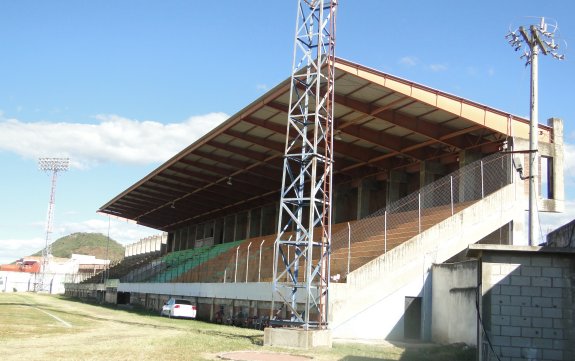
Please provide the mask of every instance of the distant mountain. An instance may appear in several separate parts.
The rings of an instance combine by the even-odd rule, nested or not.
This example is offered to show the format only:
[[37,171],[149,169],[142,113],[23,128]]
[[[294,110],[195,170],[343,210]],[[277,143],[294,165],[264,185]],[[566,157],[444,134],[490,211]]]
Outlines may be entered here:
[[[52,253],[54,257],[70,258],[72,254],[92,255],[99,259],[105,259],[118,260],[124,258],[124,246],[115,241],[100,233],[74,233],[67,236],[60,238],[52,243]],[[42,256],[42,250],[32,255],[33,256]]]

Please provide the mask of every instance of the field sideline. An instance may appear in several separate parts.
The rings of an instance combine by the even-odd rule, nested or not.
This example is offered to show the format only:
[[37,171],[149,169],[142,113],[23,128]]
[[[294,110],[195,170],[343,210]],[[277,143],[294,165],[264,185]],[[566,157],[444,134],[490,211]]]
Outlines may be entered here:
[[367,361],[380,360],[400,360],[405,361],[428,360],[474,360],[474,353],[460,348],[445,347],[418,349],[406,349],[402,347],[375,345],[337,344],[331,349],[291,350],[263,347],[263,331],[219,325],[190,320],[176,320],[77,302],[61,297],[30,293],[0,293],[0,359],[5,360],[37,360],[41,359],[64,360],[219,360],[218,354],[227,351],[252,350],[273,351],[311,356],[316,360]]

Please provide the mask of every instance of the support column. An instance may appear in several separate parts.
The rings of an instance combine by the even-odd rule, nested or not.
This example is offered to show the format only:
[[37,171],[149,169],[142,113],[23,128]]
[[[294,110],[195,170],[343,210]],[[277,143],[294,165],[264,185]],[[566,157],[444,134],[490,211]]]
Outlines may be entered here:
[[215,220],[214,229],[214,245],[224,243],[224,228],[223,230],[224,224],[224,220],[223,218],[219,218]]
[[[553,128],[553,148],[552,177],[552,183],[553,195],[551,198],[562,203],[565,199],[564,170],[564,154],[563,131],[563,121],[559,118],[549,118],[547,124]],[[564,211],[564,204],[556,208],[561,208],[557,211]]]
[[[458,201],[463,202],[476,199],[476,194],[481,194],[478,190],[481,186],[480,178],[479,180],[471,173],[469,176],[465,178],[461,177],[459,181],[459,191],[458,189],[459,196]],[[480,159],[481,159],[481,154],[473,151],[468,150],[464,150],[459,152],[459,167],[460,169]]]
[[480,159],[481,159],[481,154],[477,152],[469,150],[463,150],[459,152],[459,167],[461,168]]
[[[419,174],[420,182],[420,189],[429,184],[433,183],[437,179],[445,173],[445,167],[441,164],[437,162],[425,161],[420,162],[420,170]],[[426,192],[422,192],[421,195],[422,206],[426,207],[433,206],[434,198],[433,192],[430,194],[426,194]]]
[[357,210],[357,219],[361,219],[369,215],[370,211],[371,190],[374,188],[374,181],[370,179],[362,179],[358,185]]
[[437,162],[425,161],[420,162],[420,187],[427,185],[435,181],[438,177],[442,176],[445,172],[445,167],[441,164]]
[[406,195],[406,190],[404,190],[407,181],[407,177],[406,173],[402,171],[392,170],[389,175],[388,181],[387,194],[387,204],[396,201],[402,197]]

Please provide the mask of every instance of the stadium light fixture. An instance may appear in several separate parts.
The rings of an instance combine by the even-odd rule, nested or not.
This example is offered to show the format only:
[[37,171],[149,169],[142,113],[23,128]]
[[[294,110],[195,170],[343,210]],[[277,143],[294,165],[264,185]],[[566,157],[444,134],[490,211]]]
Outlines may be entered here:
[[538,64],[538,56],[540,51],[545,55],[550,55],[554,58],[560,60],[564,60],[564,55],[557,53],[559,47],[554,38],[558,28],[557,24],[551,26],[545,22],[545,18],[541,17],[539,25],[530,25],[528,29],[522,26],[515,30],[508,33],[506,38],[515,51],[522,51],[521,59],[525,59],[525,66],[531,65],[530,103],[529,170],[529,245],[534,246],[538,245],[538,235],[537,198],[537,187],[536,182],[538,178],[539,165],[538,156]]
[[51,236],[53,224],[55,201],[55,196],[57,173],[59,172],[68,171],[70,162],[68,158],[55,158],[46,157],[42,158],[39,158],[38,163],[39,169],[46,172],[51,172],[52,176],[51,185],[51,189],[49,205],[47,215],[45,245],[45,247],[42,252],[42,268],[40,276],[36,281],[35,291],[50,291],[47,282],[47,272],[48,272],[51,253]]

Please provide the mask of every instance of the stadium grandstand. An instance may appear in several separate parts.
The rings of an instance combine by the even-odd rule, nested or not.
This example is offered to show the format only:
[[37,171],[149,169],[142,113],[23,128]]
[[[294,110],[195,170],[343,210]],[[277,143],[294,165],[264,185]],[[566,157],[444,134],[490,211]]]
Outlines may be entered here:
[[[526,245],[525,222],[527,192],[529,120],[342,59],[335,59],[333,205],[329,304],[330,312],[329,327],[334,338],[383,339],[432,339],[431,269],[434,264],[462,261],[470,244]],[[131,303],[157,312],[170,296],[186,297],[196,303],[198,319],[261,328],[276,314],[286,317],[286,309],[271,309],[274,260],[290,82],[286,79],[100,208],[98,212],[131,220],[166,233],[153,247],[129,246],[123,262],[82,283],[66,284],[66,294],[73,297],[99,297],[110,303]],[[547,125],[539,124],[540,186],[539,212],[561,212],[564,206],[562,120],[551,118]]]

